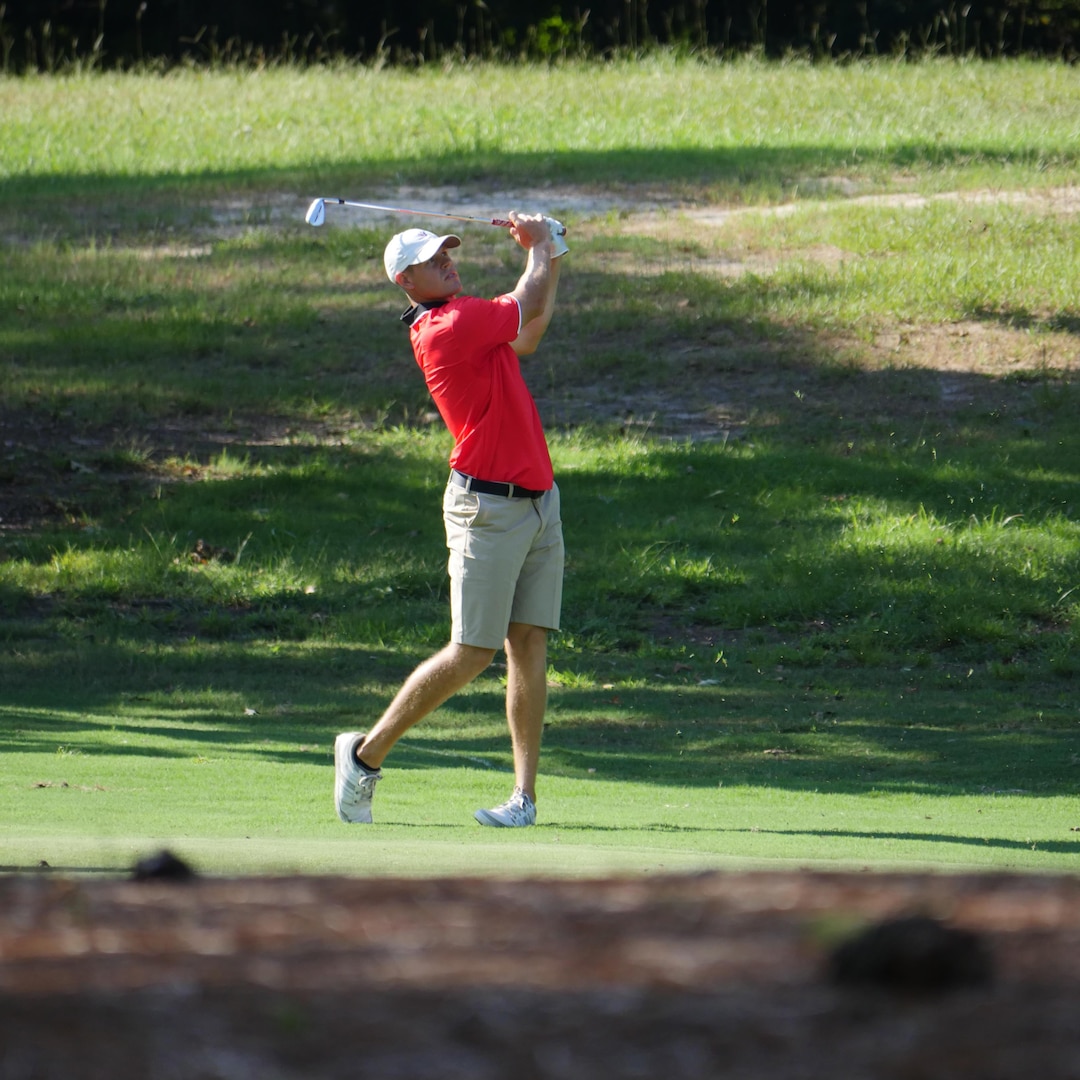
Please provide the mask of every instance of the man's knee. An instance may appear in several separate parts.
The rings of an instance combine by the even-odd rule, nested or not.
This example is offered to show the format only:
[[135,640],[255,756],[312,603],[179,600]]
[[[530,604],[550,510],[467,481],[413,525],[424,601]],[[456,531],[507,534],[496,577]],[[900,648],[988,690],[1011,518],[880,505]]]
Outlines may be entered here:
[[506,648],[508,653],[527,654],[537,650],[546,650],[548,632],[545,628],[523,623],[511,623],[508,629],[506,641]]
[[450,643],[444,653],[451,664],[460,670],[471,672],[473,677],[483,672],[493,661],[497,650],[458,643]]

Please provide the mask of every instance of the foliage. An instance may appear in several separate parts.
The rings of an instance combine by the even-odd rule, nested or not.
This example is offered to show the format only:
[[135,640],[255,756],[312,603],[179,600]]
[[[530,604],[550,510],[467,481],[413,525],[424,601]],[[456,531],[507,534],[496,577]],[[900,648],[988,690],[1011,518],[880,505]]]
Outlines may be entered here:
[[216,4],[201,0],[172,5],[115,0],[77,6],[63,0],[9,0],[0,7],[1,71],[56,71],[69,67],[195,64],[261,66],[265,64],[357,60],[367,63],[414,65],[456,59],[540,59],[634,55],[664,47],[713,57],[752,51],[775,58],[796,53],[819,59],[882,55],[942,55],[986,57],[1027,54],[1075,59],[1080,32],[1080,14],[1070,0],[942,5],[941,0],[879,0],[871,7],[860,0],[821,5],[798,0],[773,0],[772,4],[748,4],[735,0],[685,0],[648,3],[644,0],[600,0],[587,8],[540,0],[477,0],[469,5],[445,0],[373,0],[360,6],[342,0]]

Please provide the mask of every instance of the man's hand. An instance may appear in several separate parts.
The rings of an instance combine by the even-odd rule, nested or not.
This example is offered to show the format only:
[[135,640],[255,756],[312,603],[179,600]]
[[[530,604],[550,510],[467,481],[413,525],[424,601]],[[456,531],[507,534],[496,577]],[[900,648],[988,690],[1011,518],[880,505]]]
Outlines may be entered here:
[[530,250],[538,245],[551,242],[551,234],[547,220],[543,215],[535,214],[522,214],[511,210],[508,216],[513,223],[510,233],[517,243],[526,250]]

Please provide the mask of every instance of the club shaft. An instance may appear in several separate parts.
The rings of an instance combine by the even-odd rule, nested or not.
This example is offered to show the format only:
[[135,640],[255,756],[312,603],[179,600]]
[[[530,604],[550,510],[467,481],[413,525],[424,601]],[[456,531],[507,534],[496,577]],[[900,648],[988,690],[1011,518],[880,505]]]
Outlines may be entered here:
[[[326,197],[321,200],[324,204],[329,203],[396,214],[431,217],[451,220],[484,224],[505,228],[513,228],[513,222],[507,219],[495,218],[485,218],[470,216],[457,215],[422,209],[393,207],[377,204],[371,204],[334,197]],[[565,235],[566,230],[563,228],[561,235]]]
[[496,218],[484,218],[450,214],[421,209],[392,207],[383,205],[363,203],[339,198],[325,198],[323,202],[397,214],[431,217],[452,220],[484,224],[507,228],[512,227],[513,223],[509,220]]

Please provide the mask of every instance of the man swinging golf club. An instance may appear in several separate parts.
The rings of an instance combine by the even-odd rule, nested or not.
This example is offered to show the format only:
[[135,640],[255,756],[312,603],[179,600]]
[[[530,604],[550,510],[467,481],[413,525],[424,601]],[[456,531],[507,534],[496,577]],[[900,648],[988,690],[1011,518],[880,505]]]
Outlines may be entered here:
[[535,351],[552,318],[561,257],[567,250],[561,224],[544,216],[511,213],[511,236],[526,253],[526,266],[513,291],[489,300],[465,296],[451,253],[461,238],[414,228],[395,235],[385,248],[384,263],[388,278],[405,291],[412,305],[405,314],[415,357],[442,417],[455,441],[442,505],[449,557],[452,628],[449,644],[414,670],[370,732],[343,732],[335,741],[335,804],[339,818],[348,823],[371,823],[373,793],[384,759],[403,734],[485,670],[501,647],[507,658],[506,711],[513,753],[516,788],[504,805],[475,812],[480,825],[510,827],[532,826],[536,819],[536,780],[546,699],[547,633],[559,627],[564,556],[559,494],[538,412],[521,374],[519,358]]

